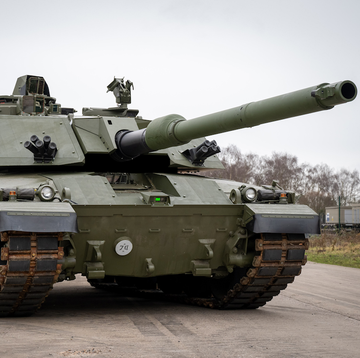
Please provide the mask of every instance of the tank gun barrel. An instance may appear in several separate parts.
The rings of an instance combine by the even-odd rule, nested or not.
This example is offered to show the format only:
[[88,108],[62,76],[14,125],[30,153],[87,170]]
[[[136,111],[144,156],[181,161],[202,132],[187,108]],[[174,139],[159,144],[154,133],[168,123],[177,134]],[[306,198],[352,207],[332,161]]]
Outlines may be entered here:
[[238,107],[212,114],[196,118],[190,121],[182,122],[175,126],[174,131],[174,135],[178,140],[186,142],[197,136],[206,136],[243,128],[253,127],[258,125],[311,113],[332,108],[336,105],[348,102],[354,99],[356,94],[356,87],[351,81],[344,81],[332,84],[312,87],[256,102],[249,103]]
[[122,160],[129,160],[141,154],[187,143],[193,139],[234,130],[251,127],[288,118],[330,109],[337,105],[355,100],[357,93],[357,88],[353,82],[347,80],[330,84],[326,83],[260,101],[248,103],[237,107],[192,119],[187,121],[182,116],[173,114],[153,120],[146,129],[134,132],[126,131],[118,132],[115,139]]

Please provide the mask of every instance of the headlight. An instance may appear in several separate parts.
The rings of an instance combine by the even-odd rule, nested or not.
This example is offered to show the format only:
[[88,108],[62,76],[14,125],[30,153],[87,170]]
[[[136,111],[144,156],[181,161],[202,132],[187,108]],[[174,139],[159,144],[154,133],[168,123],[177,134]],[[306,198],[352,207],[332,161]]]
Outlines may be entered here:
[[251,202],[255,201],[257,195],[257,191],[253,188],[251,187],[247,187],[242,190],[242,196],[244,201],[247,202]]
[[50,201],[54,199],[55,195],[55,190],[50,186],[46,185],[42,187],[37,191],[38,196],[39,196],[41,201]]

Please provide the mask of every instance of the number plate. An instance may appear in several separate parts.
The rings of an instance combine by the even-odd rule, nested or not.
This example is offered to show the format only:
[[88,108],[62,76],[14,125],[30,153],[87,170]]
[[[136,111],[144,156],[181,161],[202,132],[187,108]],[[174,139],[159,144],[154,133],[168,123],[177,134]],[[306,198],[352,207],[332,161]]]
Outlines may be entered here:
[[120,256],[124,256],[129,254],[132,250],[133,246],[131,242],[128,240],[122,240],[116,244],[115,249],[116,253]]

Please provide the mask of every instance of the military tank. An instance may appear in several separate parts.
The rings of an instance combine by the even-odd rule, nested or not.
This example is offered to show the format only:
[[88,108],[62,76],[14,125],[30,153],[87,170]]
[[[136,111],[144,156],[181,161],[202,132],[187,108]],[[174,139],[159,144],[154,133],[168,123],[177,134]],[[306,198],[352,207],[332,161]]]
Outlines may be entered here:
[[56,282],[73,279],[80,273],[96,288],[115,288],[119,292],[152,292],[188,303],[214,308],[254,309],[264,305],[295,279],[306,262],[307,235],[319,233],[319,217],[310,207],[295,204],[295,193],[283,189],[277,181],[259,186],[233,181],[210,178],[201,175],[204,171],[223,168],[217,154],[221,151],[215,141],[205,140],[206,136],[329,109],[355,99],[358,90],[352,81],[343,81],[331,84],[327,83],[189,120],[173,113],[150,121],[138,116],[138,110],[130,109],[132,81],[116,78],[106,87],[116,96],[116,106],[109,108],[83,108],[83,116],[75,116],[75,109],[62,107],[50,93],[47,83],[42,76],[26,75],[18,78],[12,95],[0,95],[0,222],[1,244],[0,279],[0,316],[24,316],[33,314],[42,304]]

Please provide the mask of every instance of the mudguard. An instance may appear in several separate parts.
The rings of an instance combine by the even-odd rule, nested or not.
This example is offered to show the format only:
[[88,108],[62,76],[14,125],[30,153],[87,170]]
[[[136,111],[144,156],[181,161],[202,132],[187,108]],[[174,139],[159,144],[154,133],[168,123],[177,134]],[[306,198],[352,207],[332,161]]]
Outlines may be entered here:
[[300,234],[304,233],[311,234],[320,234],[319,215],[306,205],[299,205],[285,204],[281,205],[261,204],[245,204],[244,219],[247,223],[247,229],[256,233],[287,233]]
[[57,203],[35,202],[11,202],[0,202],[0,231],[41,232],[69,232],[74,233],[78,232],[77,227],[77,217],[75,212],[69,203]]

